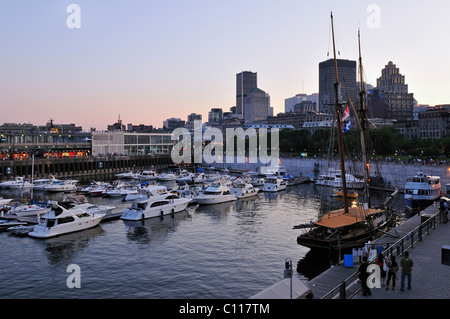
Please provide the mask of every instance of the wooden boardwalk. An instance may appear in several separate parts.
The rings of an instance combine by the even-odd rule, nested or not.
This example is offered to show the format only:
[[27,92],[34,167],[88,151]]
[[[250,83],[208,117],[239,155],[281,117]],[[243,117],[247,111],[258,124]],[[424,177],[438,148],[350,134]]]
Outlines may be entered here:
[[[342,282],[357,272],[358,264],[356,264],[352,267],[344,267],[341,263],[330,268],[307,283],[314,295],[314,298],[319,299],[321,298],[338,286]],[[407,234],[415,228],[420,225],[422,216],[418,215],[415,215],[401,224],[395,229],[384,235],[372,242],[375,246],[381,246],[385,249]],[[435,206],[430,206],[420,214],[431,215],[437,213],[439,209],[438,202]],[[357,276],[355,276],[355,281],[349,285],[354,285],[355,291],[359,288],[359,284],[357,282]],[[339,290],[335,293],[338,294]]]

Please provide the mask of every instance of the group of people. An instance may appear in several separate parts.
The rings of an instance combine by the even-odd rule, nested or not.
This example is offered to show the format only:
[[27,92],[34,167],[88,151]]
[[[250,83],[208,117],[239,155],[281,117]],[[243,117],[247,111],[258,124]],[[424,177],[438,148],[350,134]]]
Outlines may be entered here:
[[[395,288],[395,283],[397,278],[397,274],[399,267],[395,257],[393,255],[389,260],[385,258],[381,252],[376,259],[375,262],[380,268],[380,275],[381,285],[386,287],[388,291],[391,280],[392,280],[392,290],[396,289]],[[407,282],[407,289],[410,290],[411,288],[411,275],[413,264],[412,258],[409,258],[409,254],[406,250],[403,257],[400,262],[401,272],[401,284],[400,291],[404,291],[405,286],[405,282]],[[372,294],[367,282],[367,280],[370,274],[366,271],[369,265],[368,261],[367,256],[363,256],[363,260],[362,264],[358,267],[359,277],[360,281],[361,279],[362,291],[362,296],[369,296]],[[387,274],[387,281],[385,284],[386,276]]]

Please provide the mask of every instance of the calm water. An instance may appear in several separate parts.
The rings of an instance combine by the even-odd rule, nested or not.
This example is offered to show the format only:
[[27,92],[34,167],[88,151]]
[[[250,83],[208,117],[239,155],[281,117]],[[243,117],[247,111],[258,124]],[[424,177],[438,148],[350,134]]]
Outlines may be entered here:
[[[310,184],[302,184],[277,193],[261,193],[255,198],[216,205],[193,207],[172,217],[168,216],[132,223],[119,220],[107,221],[92,229],[44,240],[27,237],[16,237],[4,232],[0,233],[0,298],[173,298],[248,298],[282,279],[285,259],[291,258],[295,269],[298,261],[304,258],[309,249],[298,245],[295,238],[302,230],[292,230],[294,226],[317,218],[323,188]],[[81,270],[81,288],[68,289],[66,282],[69,275],[66,268],[71,264],[77,264]],[[116,211],[121,211],[130,204],[117,199],[89,198],[90,203],[117,205]],[[296,272],[296,276],[306,280],[305,275]],[[329,197],[338,204],[339,199]]]

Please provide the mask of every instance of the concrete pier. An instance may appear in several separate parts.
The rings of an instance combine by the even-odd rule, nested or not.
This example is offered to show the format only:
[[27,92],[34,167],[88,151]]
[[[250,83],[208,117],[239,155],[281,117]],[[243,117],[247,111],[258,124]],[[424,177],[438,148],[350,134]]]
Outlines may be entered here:
[[[130,156],[91,157],[60,159],[35,159],[34,164],[34,179],[46,178],[50,175],[60,178],[79,178],[85,176],[91,176],[118,173],[130,170],[141,170],[151,168],[157,170],[166,168],[173,163],[169,154],[165,155],[156,155],[150,156],[146,155]],[[32,168],[32,159],[24,161],[17,160],[15,161],[0,161],[0,181],[10,180],[16,176],[23,176],[31,180]]]

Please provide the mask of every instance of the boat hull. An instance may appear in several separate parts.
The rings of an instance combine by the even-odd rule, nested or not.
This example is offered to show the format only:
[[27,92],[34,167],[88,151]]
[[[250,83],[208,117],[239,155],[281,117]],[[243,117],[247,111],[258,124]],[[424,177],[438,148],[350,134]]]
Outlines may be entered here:
[[233,201],[237,200],[236,196],[232,195],[211,196],[207,195],[201,195],[196,197],[195,198],[196,202],[201,205],[209,205],[223,203]]
[[98,225],[105,215],[106,214],[96,214],[89,218],[85,218],[82,220],[71,223],[63,224],[52,227],[47,227],[40,225],[36,225],[32,231],[27,234],[30,236],[36,238],[48,238],[62,235],[75,232],[80,231],[94,227]]
[[163,216],[180,212],[186,209],[188,205],[191,201],[191,199],[175,199],[174,202],[167,205],[154,207],[143,210],[126,209],[120,218],[124,220],[129,220],[134,221]]

